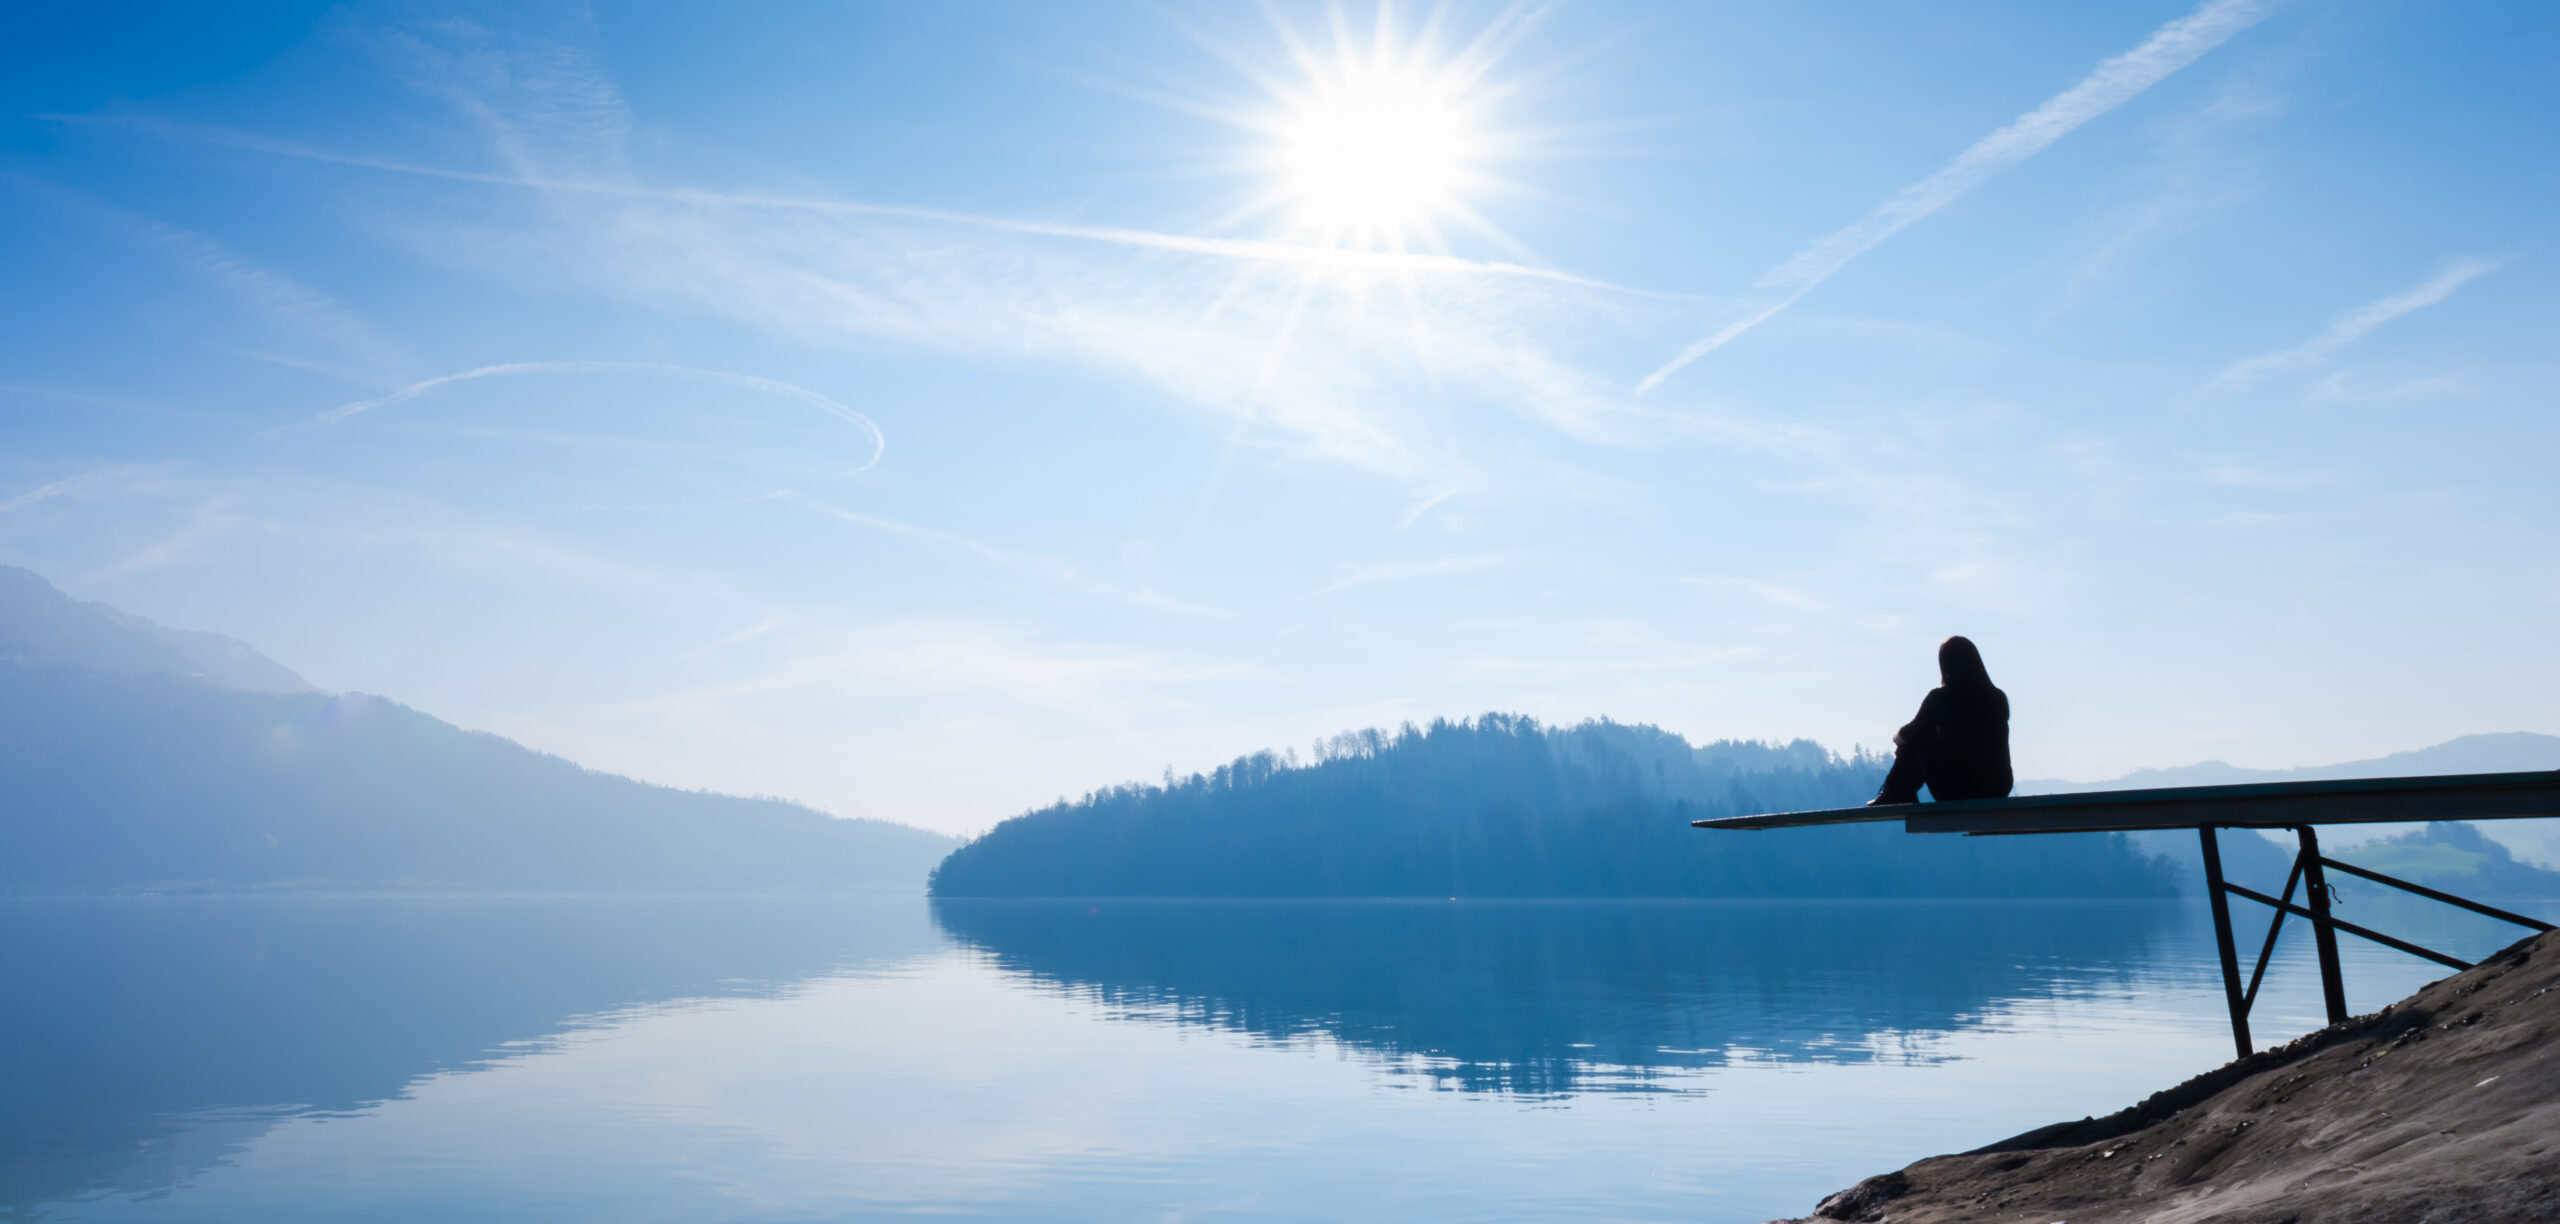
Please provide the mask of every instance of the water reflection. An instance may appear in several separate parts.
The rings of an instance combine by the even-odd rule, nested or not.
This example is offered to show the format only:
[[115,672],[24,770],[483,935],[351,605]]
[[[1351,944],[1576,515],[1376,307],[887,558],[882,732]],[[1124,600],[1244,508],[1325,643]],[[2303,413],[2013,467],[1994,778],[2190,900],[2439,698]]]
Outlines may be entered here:
[[776,993],[811,978],[890,965],[940,946],[919,902],[829,899],[585,899],[549,901],[437,900],[25,901],[0,906],[0,1219],[33,1218],[35,1204],[89,1192],[162,1190],[234,1153],[286,1116],[349,1111],[396,1096],[420,1077],[517,1054],[582,1023],[688,999]]
[[1448,1088],[1536,1096],[1664,1089],[1695,1081],[1660,1072],[1744,1060],[1852,1062],[1931,1060],[1928,1036],[1965,1026],[2014,1001],[2090,989],[2160,967],[2153,945],[2182,925],[2176,903],[1805,902],[1801,903],[1020,901],[939,900],[932,911],[941,928],[1016,976],[1087,997],[1129,1018],[1216,1027],[1279,1042],[1325,1035]]
[[[695,900],[8,903],[0,916],[0,1218],[159,1220],[862,1218],[924,1212],[980,1219],[1331,1218],[1356,1200],[1378,1219],[1772,1218],[1880,1166],[2125,1104],[2228,1057],[2209,926],[2200,907],[2137,903],[947,903],[930,913],[921,898],[898,903]],[[2258,1007],[2270,1043],[2320,1022],[2307,941],[2290,928]],[[2382,914],[2356,899],[2357,918],[2465,956],[2511,938],[2480,918]],[[2421,960],[2350,943],[2350,1003],[2371,1008],[2441,972]]]

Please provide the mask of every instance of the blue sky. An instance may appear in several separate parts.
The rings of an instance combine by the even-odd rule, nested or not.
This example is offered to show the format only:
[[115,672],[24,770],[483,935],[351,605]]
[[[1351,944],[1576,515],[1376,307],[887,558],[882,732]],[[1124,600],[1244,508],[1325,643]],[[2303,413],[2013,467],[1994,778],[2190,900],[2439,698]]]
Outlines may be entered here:
[[2372,756],[2484,730],[2560,731],[2553,485],[2560,12],[2549,6],[2214,2],[2199,5],[1578,4],[1391,9],[1355,5],[527,6],[73,6],[21,15],[0,87],[0,560],[162,622],[238,634],[327,688],[374,691],[602,769],[964,831],[1059,795],[1365,726],[1497,710],[1653,722],[1686,734],[1882,745],[1934,678],[1932,643],[1970,633],[2013,698],[2021,773],[2084,779],[2213,757],[2271,767]]

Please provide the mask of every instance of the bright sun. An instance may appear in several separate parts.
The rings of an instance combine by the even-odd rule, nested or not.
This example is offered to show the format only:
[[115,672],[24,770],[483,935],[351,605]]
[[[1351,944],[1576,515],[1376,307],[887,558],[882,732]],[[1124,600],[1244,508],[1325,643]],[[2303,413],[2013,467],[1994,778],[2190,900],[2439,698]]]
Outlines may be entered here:
[[1463,106],[1422,72],[1369,70],[1321,84],[1297,99],[1294,111],[1278,125],[1280,170],[1296,221],[1339,242],[1367,245],[1430,227],[1460,207],[1462,190],[1471,183],[1476,141]]
[[1274,12],[1271,17],[1297,72],[1286,82],[1256,74],[1276,105],[1243,123],[1269,140],[1261,158],[1270,189],[1248,213],[1277,213],[1291,239],[1340,248],[1381,250],[1446,249],[1445,228],[1454,223],[1509,248],[1514,245],[1475,211],[1470,200],[1500,185],[1484,171],[1500,144],[1485,128],[1492,101],[1507,91],[1487,76],[1527,24],[1517,13],[1498,20],[1461,48],[1443,48],[1441,19],[1436,14],[1409,38],[1399,37],[1390,5],[1381,1],[1373,28],[1362,38],[1333,10],[1330,46],[1311,45]]

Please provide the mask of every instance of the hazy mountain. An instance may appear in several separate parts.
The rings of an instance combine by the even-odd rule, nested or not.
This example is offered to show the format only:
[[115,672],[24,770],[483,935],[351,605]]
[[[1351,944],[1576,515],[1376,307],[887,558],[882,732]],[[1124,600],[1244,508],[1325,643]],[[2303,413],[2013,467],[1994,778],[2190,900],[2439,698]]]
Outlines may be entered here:
[[787,802],[677,790],[598,773],[487,734],[466,731],[377,696],[320,694],[244,645],[215,635],[178,633],[62,596],[25,571],[7,571],[0,618],[0,808],[0,892],[277,889],[604,892],[864,891],[917,889],[954,839],[885,821],[843,820]]
[[[2488,822],[2438,822],[2339,852],[2337,857],[2385,874],[2467,896],[2560,898],[2560,874],[2517,861],[2505,845],[2483,836],[2479,825]],[[2361,890],[2383,891],[2384,886],[2347,877],[2339,882]]]
[[1700,748],[1657,728],[1600,722],[1550,729],[1521,717],[1492,714],[1473,720],[1336,737],[1309,764],[1265,752],[1167,785],[1117,787],[1011,819],[948,857],[932,877],[935,896],[1386,897],[1761,897],[2158,896],[2173,890],[2173,870],[2113,834],[2001,839],[1908,836],[1895,823],[1748,833],[1695,831],[1690,820],[1720,815],[1856,805],[1875,793],[1885,762],[1872,757],[1838,758],[1814,745],[1715,744]]
[[221,687],[251,692],[286,693],[314,691],[304,679],[236,639],[213,633],[170,629],[101,604],[75,601],[30,570],[0,565],[0,660],[67,664],[105,672],[166,673],[193,677]]
[[2560,769],[2560,736],[2521,732],[2470,734],[2430,747],[2364,760],[2280,770],[2244,768],[2216,760],[2178,767],[2138,770],[2105,782],[2074,782],[2046,779],[2021,781],[2018,794],[2069,793],[2106,790],[2356,778],[2416,776]]
[[[2530,771],[2560,769],[2560,737],[2524,732],[2469,734],[2434,746],[2370,759],[2284,770],[2243,768],[2215,760],[2186,766],[2140,770],[2103,782],[2073,782],[2045,779],[2021,781],[2019,794],[2074,793],[2107,790],[2357,778]],[[2527,862],[2560,869],[2560,819],[2479,821],[2477,829]],[[2342,846],[2407,834],[2419,829],[2414,823],[2336,827],[2321,831],[2324,841]],[[2192,865],[2191,834],[2150,834],[2142,837],[2146,850],[2173,855]],[[2244,843],[2241,851],[2256,862],[2256,850]],[[2288,851],[2292,844],[2291,834],[2278,834]]]

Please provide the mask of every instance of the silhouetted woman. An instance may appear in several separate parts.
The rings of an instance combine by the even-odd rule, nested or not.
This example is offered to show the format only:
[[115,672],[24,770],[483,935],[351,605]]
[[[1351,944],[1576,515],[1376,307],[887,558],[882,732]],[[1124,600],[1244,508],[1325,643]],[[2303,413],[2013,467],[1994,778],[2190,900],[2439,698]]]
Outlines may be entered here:
[[1992,683],[1976,646],[1963,636],[1946,638],[1937,652],[1942,684],[1928,693],[1914,719],[1895,734],[1896,759],[1872,805],[1914,803],[1924,783],[1937,801],[2008,796],[2014,783],[2008,746],[2009,707],[2005,694]]

